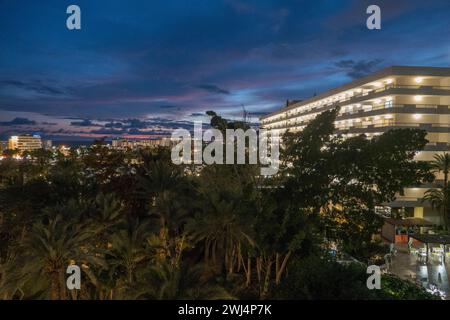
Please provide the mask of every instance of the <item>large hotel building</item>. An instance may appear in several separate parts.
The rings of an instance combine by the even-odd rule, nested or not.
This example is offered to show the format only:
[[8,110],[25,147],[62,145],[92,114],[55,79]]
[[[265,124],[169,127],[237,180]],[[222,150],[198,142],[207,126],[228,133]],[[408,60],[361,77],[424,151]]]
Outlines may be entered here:
[[[284,108],[265,116],[260,119],[262,128],[278,130],[281,136],[286,130],[297,131],[302,130],[308,122],[322,112],[337,106],[341,107],[340,111],[335,123],[337,133],[347,137],[363,134],[371,138],[393,128],[417,128],[426,130],[429,142],[425,149],[416,155],[417,160],[431,161],[436,153],[450,152],[450,68],[422,67],[389,67],[373,74],[303,101],[288,102]],[[391,208],[402,210],[408,216],[424,218],[437,224],[441,224],[439,213],[421,200],[426,190],[436,185],[424,185],[419,188],[406,188],[404,196],[398,196],[393,203],[385,204]],[[436,183],[443,179],[443,175],[438,175]]]
[[35,150],[40,149],[43,147],[41,137],[36,135],[22,135],[18,136],[11,136],[8,142],[8,148],[12,150],[17,150],[21,152],[27,151],[31,151]]

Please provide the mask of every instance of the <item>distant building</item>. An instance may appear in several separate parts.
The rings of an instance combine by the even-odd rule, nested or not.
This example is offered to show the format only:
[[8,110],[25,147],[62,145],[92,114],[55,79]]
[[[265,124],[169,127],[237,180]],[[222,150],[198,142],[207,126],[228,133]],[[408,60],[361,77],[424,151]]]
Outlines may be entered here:
[[131,141],[127,139],[113,139],[112,142],[112,148],[117,149],[132,149],[133,147],[133,141]]
[[42,147],[47,150],[51,150],[53,146],[52,140],[46,139],[44,140],[42,140]]
[[0,141],[0,153],[7,149],[8,149],[8,141]]
[[112,148],[117,149],[131,149],[148,148],[152,148],[160,146],[170,146],[171,140],[170,138],[164,137],[165,138],[157,139],[153,139],[137,140],[127,139],[121,138],[112,140]]
[[40,136],[34,135],[22,135],[18,136],[11,136],[8,143],[8,148],[12,150],[17,150],[21,152],[37,150],[42,148],[42,141]]

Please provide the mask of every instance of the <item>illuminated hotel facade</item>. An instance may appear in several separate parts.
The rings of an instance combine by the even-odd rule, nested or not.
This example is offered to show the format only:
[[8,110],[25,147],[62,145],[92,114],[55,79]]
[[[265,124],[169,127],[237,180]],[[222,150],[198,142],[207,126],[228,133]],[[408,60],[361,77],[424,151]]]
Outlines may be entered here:
[[[276,130],[282,135],[286,130],[295,131],[300,131],[321,112],[340,106],[340,111],[335,121],[336,133],[349,137],[364,134],[369,138],[379,135],[393,128],[416,128],[426,130],[428,143],[424,149],[415,156],[417,160],[431,161],[436,153],[450,152],[450,68],[420,67],[390,67],[332,90],[326,92],[306,100],[289,103],[284,108],[260,118],[261,128]],[[404,208],[409,216],[424,218],[435,223],[441,224],[439,213],[421,200],[426,190],[433,187],[442,182],[443,174],[438,174],[434,184],[422,186],[418,188],[406,188],[403,196],[398,195],[394,202],[387,204],[392,208]]]
[[21,152],[37,150],[42,148],[42,141],[40,136],[32,135],[21,135],[17,136],[11,136],[8,142],[8,148],[12,150],[17,150]]

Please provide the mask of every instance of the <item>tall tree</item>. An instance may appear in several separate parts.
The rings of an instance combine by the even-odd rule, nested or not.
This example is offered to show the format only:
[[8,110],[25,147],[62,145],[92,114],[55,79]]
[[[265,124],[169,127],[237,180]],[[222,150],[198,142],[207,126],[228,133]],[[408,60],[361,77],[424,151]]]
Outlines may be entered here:
[[431,162],[431,168],[434,173],[443,173],[444,178],[443,180],[443,184],[436,189],[430,189],[425,192],[423,199],[423,201],[429,201],[433,207],[441,212],[441,217],[447,230],[450,224],[450,192],[448,180],[448,176],[450,171],[450,153],[445,153],[443,154],[438,154],[434,156],[434,161]]

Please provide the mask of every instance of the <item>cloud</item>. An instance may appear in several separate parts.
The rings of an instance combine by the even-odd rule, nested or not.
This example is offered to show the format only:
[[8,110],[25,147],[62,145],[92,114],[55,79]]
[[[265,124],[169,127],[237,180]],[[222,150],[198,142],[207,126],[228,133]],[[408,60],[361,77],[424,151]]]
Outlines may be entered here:
[[193,130],[194,123],[190,121],[176,121],[168,119],[158,118],[153,118],[145,121],[134,119],[123,120],[120,122],[111,122],[107,123],[101,128],[89,131],[90,134],[99,134],[107,136],[128,135],[167,135],[175,129],[182,128],[189,130]]
[[128,124],[127,125],[123,127],[130,129],[144,129],[148,127],[148,123],[144,121],[142,121],[138,119],[131,119],[123,121]]
[[179,109],[179,107],[172,105],[163,105],[158,108],[162,109]]
[[105,128],[121,128],[123,127],[123,123],[119,122],[109,122],[111,123],[106,123],[105,126]]
[[190,116],[193,117],[199,117],[206,116],[206,115],[205,113],[195,112],[196,113],[191,113]]
[[99,126],[101,125],[95,124],[90,120],[86,119],[85,120],[79,121],[75,121],[70,123],[71,126],[84,127]]
[[[269,111],[282,106],[287,99],[306,98],[348,82],[349,78],[360,77],[377,68],[377,59],[383,57],[383,66],[402,64],[440,66],[449,65],[448,36],[443,30],[448,30],[448,0],[436,0],[425,2],[421,0],[395,1],[380,0],[383,8],[383,30],[371,33],[365,26],[366,15],[363,0],[324,1],[230,0],[208,2],[208,6],[179,2],[175,6],[169,1],[141,1],[139,6],[122,6],[119,0],[109,0],[107,6],[97,1],[85,1],[83,7],[86,12],[97,12],[88,25],[95,25],[95,32],[77,32],[68,40],[67,30],[61,27],[50,2],[30,2],[24,11],[20,1],[0,1],[0,11],[9,13],[4,17],[0,47],[0,109],[17,112],[14,116],[25,116],[21,112],[38,112],[42,115],[81,119],[105,119],[109,122],[130,118],[166,117],[174,120],[189,119],[188,115],[212,108],[227,117],[240,115],[242,103],[249,112]],[[20,35],[20,51],[17,47],[17,35]],[[35,25],[42,26],[37,31]],[[28,117],[39,122],[38,118]]]
[[210,84],[199,84],[201,85],[197,85],[196,88],[202,89],[211,93],[218,94],[222,94],[229,95],[230,93],[229,91],[221,88],[216,85]]
[[103,129],[93,130],[89,132],[95,134],[112,135],[120,135],[126,132],[123,130],[118,130],[110,128],[101,128]]
[[363,77],[369,74],[374,72],[379,66],[383,60],[379,59],[365,60],[359,60],[357,61],[350,59],[346,60],[342,60],[335,62],[335,66],[345,71],[350,78],[355,79]]
[[12,121],[6,122],[0,122],[0,125],[5,126],[11,126],[28,125],[36,125],[36,121],[30,120],[26,118],[15,117]]
[[45,83],[41,80],[20,81],[16,80],[0,80],[0,85],[8,87],[13,87],[33,92],[44,95],[62,95],[67,94],[60,89]]
[[257,117],[258,116],[263,116],[268,114],[271,112],[249,112],[248,115]]

